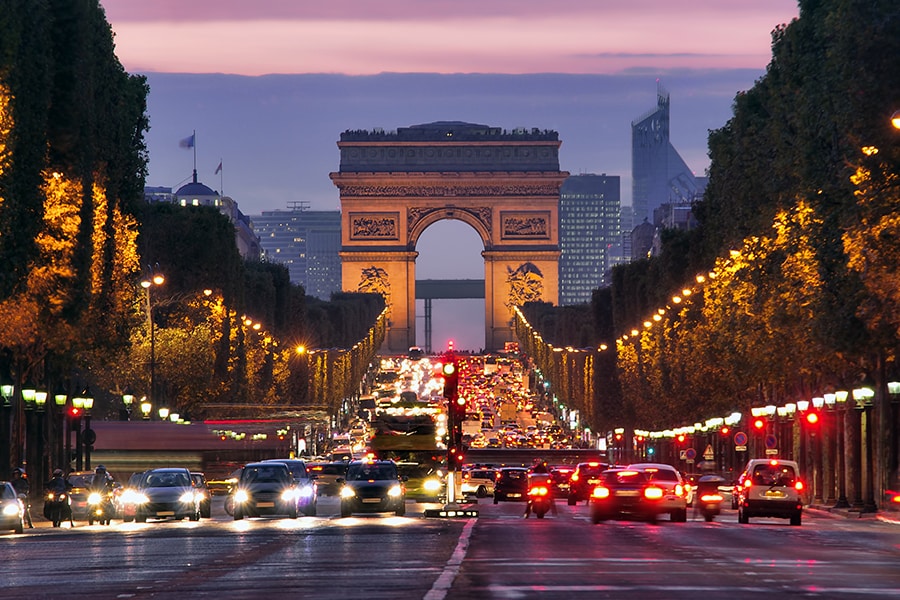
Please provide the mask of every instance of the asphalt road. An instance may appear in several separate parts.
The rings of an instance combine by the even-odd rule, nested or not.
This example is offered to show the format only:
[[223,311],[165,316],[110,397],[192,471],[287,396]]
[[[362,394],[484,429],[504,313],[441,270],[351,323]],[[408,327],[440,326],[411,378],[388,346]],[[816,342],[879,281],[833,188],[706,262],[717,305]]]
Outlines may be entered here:
[[556,517],[522,519],[523,504],[480,502],[478,519],[425,519],[421,511],[437,505],[408,503],[407,516],[357,516],[341,520],[336,498],[322,497],[317,517],[246,519],[237,523],[225,514],[217,498],[212,520],[94,525],[76,521],[76,528],[52,529],[44,521],[22,535],[0,534],[0,598],[281,598],[364,599],[575,598],[900,598],[900,526],[871,518],[846,519],[809,511],[799,529],[777,519],[757,519],[741,526],[730,509],[712,524],[690,515],[688,523],[606,522],[592,526],[584,503],[572,508],[560,501]]

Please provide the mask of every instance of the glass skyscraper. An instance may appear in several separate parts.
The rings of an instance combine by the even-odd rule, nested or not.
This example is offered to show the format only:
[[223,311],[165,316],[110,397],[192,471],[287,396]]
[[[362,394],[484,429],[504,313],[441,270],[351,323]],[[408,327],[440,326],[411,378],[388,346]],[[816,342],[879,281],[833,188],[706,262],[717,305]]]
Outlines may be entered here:
[[302,206],[296,206],[289,210],[263,211],[261,215],[250,217],[254,230],[259,237],[261,245],[268,259],[285,265],[289,271],[291,282],[302,286],[308,295],[328,301],[332,293],[341,291],[341,211],[317,211],[307,210]]
[[589,174],[568,176],[561,187],[559,210],[559,240],[560,248],[559,271],[559,305],[568,305],[589,303],[594,290],[609,284],[608,277],[611,250],[621,243],[620,226],[620,178],[616,176]]

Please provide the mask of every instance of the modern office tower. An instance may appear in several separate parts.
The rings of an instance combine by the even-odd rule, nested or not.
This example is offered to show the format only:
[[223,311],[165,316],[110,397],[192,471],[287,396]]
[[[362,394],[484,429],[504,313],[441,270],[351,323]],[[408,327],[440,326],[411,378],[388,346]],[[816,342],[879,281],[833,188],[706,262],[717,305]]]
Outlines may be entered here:
[[560,188],[559,222],[560,257],[559,262],[559,305],[565,305],[589,303],[594,290],[609,284],[608,273],[611,266],[610,258],[613,248],[621,244],[620,227],[621,222],[620,205],[620,178],[616,176],[589,174],[568,176]]
[[653,225],[660,225],[654,221],[656,209],[664,204],[690,205],[701,194],[705,184],[705,179],[695,177],[669,140],[670,106],[669,93],[658,83],[657,107],[632,122],[632,161],[634,225],[639,227],[645,219]]
[[292,283],[302,286],[308,295],[328,300],[332,293],[341,291],[341,211],[311,211],[306,202],[297,202],[289,206],[289,210],[263,211],[261,215],[250,217],[255,233],[259,236],[262,247],[268,259],[285,265],[288,269]]

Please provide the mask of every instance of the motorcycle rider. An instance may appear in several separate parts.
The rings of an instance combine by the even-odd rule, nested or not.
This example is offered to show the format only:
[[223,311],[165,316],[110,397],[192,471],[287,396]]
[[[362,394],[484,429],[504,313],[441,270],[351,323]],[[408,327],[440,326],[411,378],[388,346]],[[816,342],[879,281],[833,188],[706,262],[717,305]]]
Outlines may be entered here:
[[[58,468],[53,471],[53,476],[46,486],[46,489],[54,494],[69,493],[73,486],[64,475],[62,469]],[[71,510],[69,510],[68,518],[69,516],[70,527],[74,527],[73,515]],[[49,518],[46,514],[45,517]]]
[[[534,483],[542,482],[546,485],[550,502],[551,511],[554,516],[558,515],[553,492],[552,483],[549,466],[545,460],[541,458],[537,458],[533,461],[533,465],[528,475],[528,487],[530,490]],[[527,498],[524,518],[529,518],[531,511],[531,501]]]
[[13,471],[12,485],[15,490],[17,495],[22,501],[25,506],[25,520],[29,528],[34,528],[30,511],[29,492],[30,492],[25,469],[18,468]]
[[96,492],[103,494],[107,493],[112,486],[113,485],[112,478],[107,471],[106,467],[102,463],[96,467],[96,468],[90,484],[90,490]]

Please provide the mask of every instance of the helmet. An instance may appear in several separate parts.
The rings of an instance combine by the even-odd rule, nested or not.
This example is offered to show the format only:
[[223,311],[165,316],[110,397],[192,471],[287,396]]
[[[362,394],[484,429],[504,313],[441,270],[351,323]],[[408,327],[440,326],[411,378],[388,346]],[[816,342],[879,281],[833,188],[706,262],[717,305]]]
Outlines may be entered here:
[[56,469],[54,469],[53,474],[55,476],[61,476],[63,473],[62,469],[58,468]]
[[106,471],[106,467],[102,464],[101,464],[96,467],[95,472],[100,473],[105,473]]
[[25,469],[21,468],[16,468],[14,471],[14,473],[20,475],[20,476],[24,476],[26,472]]

